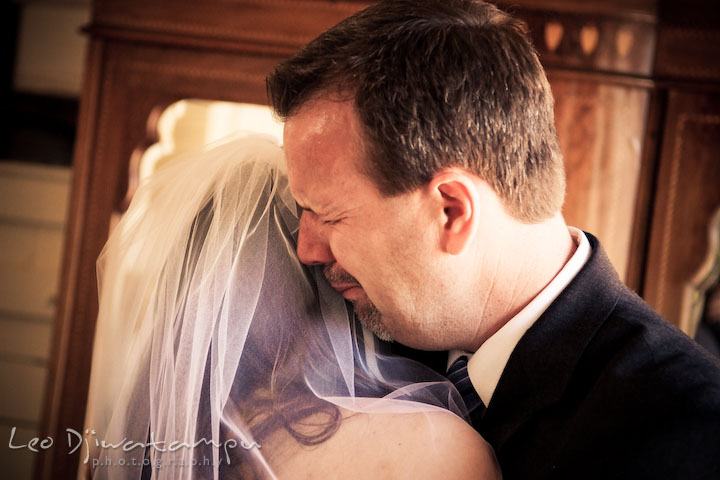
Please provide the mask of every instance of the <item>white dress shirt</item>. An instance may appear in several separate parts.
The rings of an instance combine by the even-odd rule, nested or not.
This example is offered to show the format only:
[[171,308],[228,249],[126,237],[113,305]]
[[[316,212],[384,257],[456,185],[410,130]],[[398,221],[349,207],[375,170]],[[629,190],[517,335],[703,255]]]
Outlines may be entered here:
[[468,356],[468,374],[473,385],[485,405],[489,405],[500,378],[512,352],[524,334],[537,320],[584,266],[590,256],[591,250],[590,243],[582,231],[574,227],[567,227],[577,247],[573,255],[548,285],[524,308],[511,319],[493,335],[484,342],[474,354],[457,350],[450,351],[448,359],[448,368],[458,358],[463,355]]

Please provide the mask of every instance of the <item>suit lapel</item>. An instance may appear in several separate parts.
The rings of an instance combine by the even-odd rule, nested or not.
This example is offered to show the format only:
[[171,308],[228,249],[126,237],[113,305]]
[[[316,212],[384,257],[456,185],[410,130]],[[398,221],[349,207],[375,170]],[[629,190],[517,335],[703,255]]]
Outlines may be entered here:
[[511,355],[486,412],[480,424],[473,423],[492,446],[499,451],[507,440],[526,422],[538,412],[555,403],[561,398],[586,346],[616,305],[622,285],[597,239],[590,234],[586,234],[591,243],[592,253],[586,264],[573,280],[521,339]]

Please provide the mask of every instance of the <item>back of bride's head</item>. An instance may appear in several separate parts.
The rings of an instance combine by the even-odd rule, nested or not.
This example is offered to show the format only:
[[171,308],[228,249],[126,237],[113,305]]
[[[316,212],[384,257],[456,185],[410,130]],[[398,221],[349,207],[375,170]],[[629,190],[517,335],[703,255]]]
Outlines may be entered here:
[[[246,466],[267,461],[255,446],[281,429],[300,443],[314,444],[332,435],[340,421],[337,407],[317,398],[304,380],[313,368],[328,381],[318,388],[351,395],[353,357],[348,313],[342,299],[327,289],[321,293],[313,276],[296,258],[294,237],[299,220],[282,171],[282,150],[270,139],[252,136],[231,141],[164,169],[139,189],[131,205],[106,246],[98,263],[100,282],[100,310],[94,360],[89,423],[108,441],[124,438],[143,443],[148,439],[199,445],[164,451],[150,444],[147,459],[159,476],[177,477],[191,472],[218,475],[218,458],[239,460]],[[96,456],[117,461],[128,454],[109,447]],[[314,415],[326,417],[318,428],[301,427],[302,420]],[[145,452],[138,448],[130,453],[141,466]],[[100,478],[117,470],[100,468],[97,472]],[[225,447],[227,457],[218,454],[217,445]],[[127,465],[121,476],[134,476]]]
[[282,149],[266,137],[249,136],[230,141],[164,169],[140,188],[99,259],[100,306],[93,363],[88,426],[96,430],[98,438],[112,445],[124,439],[139,445],[129,451],[111,445],[92,453],[96,477],[138,478],[152,471],[156,478],[273,477],[273,472],[296,457],[304,461],[308,446],[332,443],[348,417],[361,413],[407,413],[448,409],[463,415],[464,408],[451,384],[420,364],[385,354],[384,345],[356,324],[342,297],[325,282],[319,269],[305,267],[297,260],[295,240],[299,222],[296,204],[290,195],[283,170]]

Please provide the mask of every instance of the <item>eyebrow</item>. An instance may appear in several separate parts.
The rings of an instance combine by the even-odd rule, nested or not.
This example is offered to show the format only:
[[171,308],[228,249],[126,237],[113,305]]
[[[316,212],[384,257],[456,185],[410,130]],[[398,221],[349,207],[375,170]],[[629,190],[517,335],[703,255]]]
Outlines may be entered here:
[[303,205],[296,201],[297,202],[295,202],[298,208],[303,211],[307,211],[311,213],[318,214],[310,208]]

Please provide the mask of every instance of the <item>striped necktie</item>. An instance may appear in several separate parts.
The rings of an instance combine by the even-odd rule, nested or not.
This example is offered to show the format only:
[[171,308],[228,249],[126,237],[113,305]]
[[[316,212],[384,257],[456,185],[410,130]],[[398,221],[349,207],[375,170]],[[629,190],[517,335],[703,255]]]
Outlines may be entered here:
[[463,399],[469,414],[472,414],[472,418],[484,415],[485,406],[472,384],[467,371],[468,360],[466,356],[461,356],[451,365],[447,372],[446,376],[455,386]]

